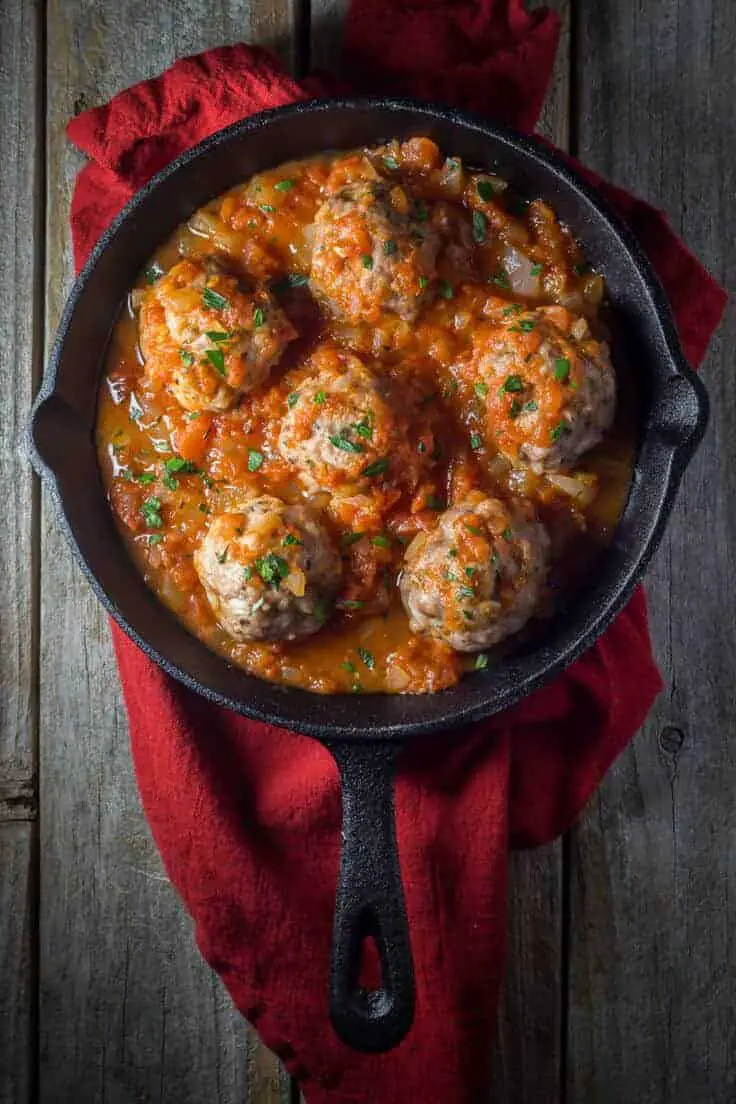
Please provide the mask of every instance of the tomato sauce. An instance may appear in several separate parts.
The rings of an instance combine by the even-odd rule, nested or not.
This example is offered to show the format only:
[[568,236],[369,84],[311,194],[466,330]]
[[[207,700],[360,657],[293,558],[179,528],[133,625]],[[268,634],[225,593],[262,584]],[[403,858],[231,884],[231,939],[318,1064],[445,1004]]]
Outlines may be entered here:
[[[99,462],[121,537],[148,585],[193,634],[233,663],[258,676],[318,692],[432,692],[454,684],[467,671],[493,663],[496,653],[462,656],[438,639],[411,633],[396,587],[406,545],[419,532],[434,528],[439,513],[474,489],[527,500],[550,534],[552,554],[547,597],[538,616],[550,615],[560,592],[581,584],[614,530],[628,494],[634,462],[635,412],[631,379],[618,378],[617,418],[604,440],[559,479],[514,466],[496,452],[484,431],[485,406],[460,364],[491,319],[543,306],[585,318],[597,340],[606,340],[604,279],[589,269],[574,239],[544,202],[522,203],[497,176],[467,169],[458,159],[446,157],[426,138],[354,153],[328,154],[261,173],[208,204],[159,248],[132,291],[111,337],[99,399],[96,436]],[[235,641],[218,624],[195,569],[192,557],[213,516],[237,510],[244,497],[267,493],[295,503],[308,496],[277,447],[284,413],[305,382],[307,356],[325,341],[356,353],[382,371],[398,431],[388,446],[391,471],[379,471],[366,494],[341,499],[338,482],[309,493],[343,558],[343,576],[334,611],[317,634],[294,642]],[[263,383],[228,410],[185,410],[168,390],[145,381],[137,315],[145,293],[175,262],[214,255],[234,274],[270,289],[297,335]],[[370,164],[437,225],[462,215],[474,239],[462,249],[446,248],[439,253],[437,295],[411,323],[388,311],[347,324],[322,309],[310,292],[311,228],[326,191],[342,173],[346,182]],[[521,277],[508,269],[517,249],[529,262]],[[493,397],[499,410],[515,396]]]

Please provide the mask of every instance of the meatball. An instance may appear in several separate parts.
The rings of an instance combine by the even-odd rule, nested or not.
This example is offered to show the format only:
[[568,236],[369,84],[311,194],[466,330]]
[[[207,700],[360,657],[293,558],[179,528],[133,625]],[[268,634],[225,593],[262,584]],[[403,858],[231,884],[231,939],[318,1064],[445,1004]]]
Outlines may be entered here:
[[457,651],[472,652],[498,643],[521,629],[538,607],[545,579],[549,541],[546,531],[540,523],[526,518],[519,507],[507,507],[500,500],[475,492],[466,499],[443,513],[435,531],[419,534],[408,547],[399,586],[412,631],[438,637]]
[[310,374],[289,396],[279,439],[280,452],[286,460],[296,467],[300,479],[307,490],[341,490],[346,493],[372,485],[374,480],[388,470],[392,449],[398,438],[395,419],[385,397],[381,380],[357,356],[335,347],[323,346],[314,353],[309,364]]
[[413,208],[403,188],[379,178],[372,180],[359,180],[344,185],[321,206],[315,215],[311,272],[311,285],[318,297],[326,301],[334,312],[353,323],[378,321],[383,312],[391,312],[408,321],[414,320],[422,307],[432,297],[439,240],[436,231]]
[[513,463],[520,462],[538,474],[569,468],[602,439],[614,419],[616,400],[616,383],[607,345],[593,338],[586,320],[560,307],[542,307],[532,311],[507,304],[497,322],[478,325],[472,339],[472,353],[463,371],[484,405],[488,440]]
[[149,387],[170,391],[182,407],[189,411],[222,411],[231,407],[241,395],[262,384],[290,341],[298,335],[272,296],[263,287],[249,290],[236,278],[201,260],[186,260],[176,264],[144,294],[139,319],[139,340]]
[[236,640],[291,640],[316,633],[325,622],[340,584],[341,561],[323,525],[311,510],[301,505],[288,505],[276,497],[265,495],[245,502],[240,510],[215,517],[194,556],[194,565],[211,606],[224,630]]

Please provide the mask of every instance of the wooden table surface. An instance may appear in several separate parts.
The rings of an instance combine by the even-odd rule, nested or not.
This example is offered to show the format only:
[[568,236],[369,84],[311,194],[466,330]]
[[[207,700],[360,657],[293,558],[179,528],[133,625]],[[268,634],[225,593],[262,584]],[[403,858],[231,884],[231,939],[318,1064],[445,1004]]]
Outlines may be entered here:
[[[4,0],[0,25],[2,288],[0,298],[0,462],[7,523],[0,533],[0,1103],[265,1104],[298,1100],[298,1090],[232,1009],[227,995],[194,950],[191,926],[168,883],[142,816],[129,757],[124,717],[105,616],[79,573],[18,445],[72,273],[67,210],[80,158],[63,137],[67,118],[190,52],[244,39],[273,46],[288,65],[336,65],[345,3],[311,0],[311,31],[308,0],[164,0]],[[583,1104],[731,1104],[736,1098],[736,765],[735,722],[736,590],[733,564],[736,535],[736,312],[730,308],[703,369],[712,399],[712,421],[647,580],[654,639],[666,686],[648,722],[608,776],[570,836],[549,848],[513,857],[508,977],[494,1049],[496,1057],[488,1101]],[[722,282],[733,287],[736,264],[736,113],[733,106],[736,4],[721,0],[558,0],[565,27],[542,129],[602,173],[666,209],[675,227]]]

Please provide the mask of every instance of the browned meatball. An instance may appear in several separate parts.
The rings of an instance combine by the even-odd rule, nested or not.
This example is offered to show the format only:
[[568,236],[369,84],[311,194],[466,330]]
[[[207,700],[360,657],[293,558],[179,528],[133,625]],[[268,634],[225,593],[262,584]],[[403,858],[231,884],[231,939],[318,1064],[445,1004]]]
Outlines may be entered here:
[[154,389],[168,390],[184,409],[221,411],[230,408],[239,397],[262,384],[290,341],[296,337],[295,330],[272,296],[263,287],[248,291],[239,280],[199,260],[187,260],[176,264],[144,294],[139,317],[139,340],[148,384]]
[[485,409],[488,441],[513,462],[520,462],[538,473],[572,467],[582,455],[599,442],[614,419],[616,400],[616,382],[606,343],[593,339],[587,321],[560,307],[542,307],[535,310],[515,309],[507,305],[498,321],[479,325],[473,334],[472,351],[463,369]]
[[391,312],[406,320],[412,321],[432,295],[439,239],[433,227],[417,218],[404,189],[379,178],[372,180],[360,180],[344,185],[324,203],[315,216],[311,273],[311,285],[316,294],[330,305],[332,310],[352,323],[377,321],[383,312]]
[[313,372],[290,396],[279,439],[280,450],[285,459],[294,465],[304,486],[311,491],[321,489],[352,493],[388,469],[392,450],[397,440],[396,422],[383,390],[381,380],[357,356],[330,345],[320,347],[309,362]]
[[407,550],[399,587],[412,631],[438,637],[457,651],[473,652],[498,643],[521,629],[538,607],[546,574],[548,543],[547,533],[541,524],[525,517],[520,508],[507,507],[500,500],[475,492],[463,502],[444,512],[435,531],[417,535]]
[[215,517],[194,557],[195,567],[213,610],[225,631],[236,640],[291,640],[315,633],[325,622],[340,584],[341,561],[318,517],[307,506],[287,505],[278,498],[264,495],[244,503],[242,509]]

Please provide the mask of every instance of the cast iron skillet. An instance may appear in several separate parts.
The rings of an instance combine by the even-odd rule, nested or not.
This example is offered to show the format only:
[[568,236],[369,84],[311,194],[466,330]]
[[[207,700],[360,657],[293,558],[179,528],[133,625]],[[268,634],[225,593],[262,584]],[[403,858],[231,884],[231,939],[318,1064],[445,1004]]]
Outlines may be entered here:
[[[505,709],[549,681],[595,641],[627,601],[660,540],[681,476],[705,430],[707,396],[683,357],[662,288],[636,241],[593,191],[564,164],[535,141],[456,110],[403,100],[363,98],[302,103],[263,113],[219,132],[171,164],[133,199],[101,239],[70,294],[31,421],[32,459],[56,505],[75,555],[100,600],[129,636],[169,674],[220,706],[312,735],[330,749],[340,768],[343,791],[343,842],[336,907],[330,998],[331,1019],[338,1036],[357,1049],[378,1052],[396,1045],[410,1028],[414,1014],[415,984],[394,827],[392,780],[396,757],[408,738],[459,727]],[[641,409],[636,467],[628,503],[612,543],[587,584],[552,620],[544,632],[498,664],[432,696],[322,696],[269,684],[234,668],[188,633],[146,587],[116,533],[96,462],[93,438],[98,384],[107,342],[127,290],[156,246],[199,206],[254,173],[293,158],[414,135],[430,135],[446,152],[501,174],[520,194],[547,199],[580,241],[587,258],[604,274],[617,323],[614,358],[635,367]],[[382,966],[382,988],[368,993],[357,985],[362,940],[374,937]]]

